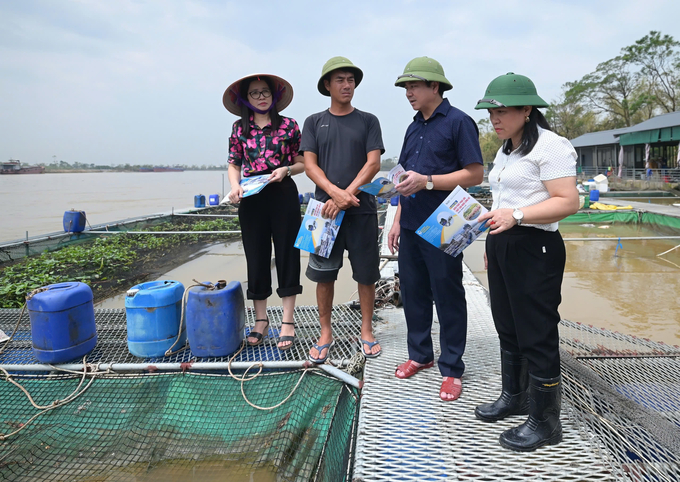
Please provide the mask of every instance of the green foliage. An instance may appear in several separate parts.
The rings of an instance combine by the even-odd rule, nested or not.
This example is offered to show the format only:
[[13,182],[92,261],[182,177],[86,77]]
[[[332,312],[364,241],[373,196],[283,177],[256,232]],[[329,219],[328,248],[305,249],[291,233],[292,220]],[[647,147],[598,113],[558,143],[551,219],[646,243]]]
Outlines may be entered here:
[[547,115],[550,121],[555,125],[556,131],[570,138],[576,137],[582,133],[635,125],[662,112],[672,112],[680,108],[680,42],[675,41],[671,36],[652,31],[632,45],[622,48],[620,55],[599,64],[595,70],[578,80],[564,84],[563,98],[552,103]]
[[[124,281],[125,273],[145,258],[163,255],[163,251],[174,247],[208,239],[222,239],[226,236],[222,234],[210,235],[199,234],[191,235],[182,234],[164,235],[139,235],[116,234],[98,238],[90,243],[69,246],[57,251],[43,253],[39,256],[28,258],[21,262],[4,268],[0,271],[0,308],[17,308],[23,305],[26,294],[34,289],[51,284],[69,281],[80,281],[96,288],[96,283],[113,279],[118,279],[119,284]],[[147,229],[151,231],[229,231],[238,229],[238,220],[217,219],[177,225],[170,223],[164,223]]]
[[578,137],[586,133],[598,130],[598,126],[596,114],[593,111],[589,110],[581,103],[568,101],[563,94],[560,99],[551,103],[545,115],[547,120],[553,131],[562,136],[571,139]]
[[398,157],[395,157],[391,158],[387,158],[381,159],[381,163],[380,170],[383,171],[388,171],[395,167],[398,161]]
[[479,137],[480,146],[483,158],[484,165],[486,166],[494,161],[496,155],[498,150],[501,146],[502,142],[498,137],[489,120],[490,119],[481,119],[477,124],[480,132]]
[[658,106],[666,112],[673,112],[680,107],[680,54],[675,50],[680,46],[680,42],[676,41],[670,35],[662,35],[657,31],[652,31],[647,35],[635,42],[635,44],[622,49],[623,58],[632,63],[641,67],[640,73],[648,79],[650,92],[654,97]]

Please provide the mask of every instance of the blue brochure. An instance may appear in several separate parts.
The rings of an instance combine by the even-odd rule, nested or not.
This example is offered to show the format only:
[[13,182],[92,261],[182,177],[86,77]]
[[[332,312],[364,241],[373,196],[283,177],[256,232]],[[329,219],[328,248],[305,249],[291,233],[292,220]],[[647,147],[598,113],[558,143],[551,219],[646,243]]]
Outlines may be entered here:
[[458,186],[451,193],[418,229],[416,233],[431,244],[454,257],[458,255],[487,229],[487,223],[476,221],[480,215],[488,211],[462,188]]
[[399,164],[389,171],[387,177],[381,177],[377,178],[370,183],[362,185],[357,189],[383,199],[391,199],[392,197],[399,196],[399,192],[395,189],[395,185],[400,183],[403,180],[405,172],[404,168]]
[[314,199],[310,199],[294,246],[299,249],[316,254],[325,258],[329,257],[343,218],[345,213],[341,210],[335,219],[323,218],[320,212],[325,204]]
[[243,198],[259,193],[269,182],[270,173],[269,174],[261,175],[245,177],[241,179],[240,184],[243,190]]

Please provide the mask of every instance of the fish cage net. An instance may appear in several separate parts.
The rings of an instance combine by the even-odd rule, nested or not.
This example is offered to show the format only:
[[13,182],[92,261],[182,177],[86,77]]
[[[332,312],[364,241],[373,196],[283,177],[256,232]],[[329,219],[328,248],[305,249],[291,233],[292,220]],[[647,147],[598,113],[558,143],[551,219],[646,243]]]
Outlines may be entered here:
[[30,237],[24,240],[17,240],[0,243],[0,267],[6,264],[10,264],[25,258],[47,252],[55,251],[69,246],[93,242],[99,235],[89,234],[87,230],[117,232],[146,230],[164,223],[179,223],[190,224],[197,221],[197,217],[183,217],[187,214],[197,214],[204,215],[207,220],[208,216],[225,215],[233,215],[237,212],[233,206],[221,205],[213,207],[173,214],[161,214],[125,219],[106,224],[100,224],[92,226],[88,225],[88,229],[80,233],[56,232]]
[[[223,480],[266,480],[289,481],[343,481],[349,478],[359,405],[357,390],[314,370],[263,373],[244,384],[225,374],[187,373],[116,375],[98,376],[78,398],[40,416],[19,433],[0,442],[0,481],[108,481],[179,480],[184,473],[190,481],[198,474],[203,482]],[[77,388],[82,377],[77,375],[42,376],[26,374],[12,376],[33,398],[36,404],[44,406],[68,396]],[[9,383],[1,383],[0,397],[3,401],[3,429],[5,433],[19,429],[38,412],[17,387]],[[270,410],[259,410],[246,403],[241,389],[251,401],[263,407],[276,406],[290,392],[295,391],[287,402]]]
[[560,325],[563,386],[563,398],[567,403],[570,418],[579,429],[581,435],[606,463],[617,480],[680,481],[680,348],[563,320]]

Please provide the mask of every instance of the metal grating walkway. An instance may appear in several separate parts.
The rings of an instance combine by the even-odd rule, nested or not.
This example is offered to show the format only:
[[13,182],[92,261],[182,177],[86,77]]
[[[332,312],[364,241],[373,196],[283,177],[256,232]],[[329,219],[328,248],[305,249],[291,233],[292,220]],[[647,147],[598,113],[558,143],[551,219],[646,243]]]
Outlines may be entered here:
[[[469,320],[467,349],[464,357],[467,367],[463,379],[463,394],[457,402],[442,402],[438,396],[441,377],[436,367],[422,372],[407,380],[399,380],[394,375],[395,367],[407,359],[406,328],[402,310],[383,310],[378,314],[388,322],[376,328],[376,335],[383,347],[383,356],[366,364],[359,422],[354,481],[516,480],[549,481],[680,480],[680,468],[676,465],[659,469],[638,464],[634,458],[626,458],[626,445],[619,451],[606,440],[616,437],[605,423],[595,417],[590,422],[569,402],[583,395],[565,376],[562,417],[564,442],[556,446],[542,448],[533,453],[523,454],[503,449],[497,442],[501,431],[523,422],[523,417],[512,417],[508,422],[484,423],[474,417],[474,406],[496,399],[500,391],[500,366],[498,341],[487,300],[487,292],[466,268],[465,281]],[[680,393],[680,372],[680,349],[563,321],[561,328],[564,348],[575,356],[645,354],[667,356],[656,360],[665,366],[652,377],[648,367],[638,371],[652,383],[662,384],[658,378],[666,377],[663,390],[654,393],[655,408],[668,420],[678,420]],[[629,384],[639,381],[617,365],[626,361],[606,359],[606,367],[593,367],[602,377],[615,386],[626,383],[630,390],[618,390],[627,395],[641,395]],[[433,339],[437,357],[439,328],[437,322],[433,326]],[[599,359],[588,359],[591,364],[603,364]],[[659,456],[670,456],[659,449]]]
[[[127,333],[125,309],[95,309],[95,315],[98,337],[96,348],[87,356],[88,363],[181,363],[197,360],[204,362],[229,362],[229,357],[196,359],[187,349],[173,356],[154,358],[139,358],[129,353],[127,345]],[[274,361],[307,361],[309,351],[318,338],[320,329],[318,319],[318,311],[316,307],[301,306],[295,309],[294,319],[296,324],[297,341],[294,347],[286,351],[281,351],[276,347],[283,314],[281,307],[268,307],[268,313],[270,320],[269,335],[260,346],[246,348],[234,360],[235,362]],[[343,364],[361,349],[360,335],[361,313],[347,305],[333,306],[332,321],[336,343],[331,351],[331,358],[335,364]],[[11,344],[0,356],[0,365],[28,365],[40,363],[35,359],[32,350],[29,315],[25,312],[20,326]],[[10,335],[22,311],[17,309],[2,309],[0,313],[0,329]],[[247,308],[246,333],[254,326],[255,316],[254,310]]]

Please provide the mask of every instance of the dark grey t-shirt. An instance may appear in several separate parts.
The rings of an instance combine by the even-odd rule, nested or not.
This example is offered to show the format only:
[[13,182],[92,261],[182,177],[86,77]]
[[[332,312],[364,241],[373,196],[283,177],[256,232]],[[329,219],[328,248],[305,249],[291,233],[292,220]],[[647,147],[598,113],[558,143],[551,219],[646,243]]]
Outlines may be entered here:
[[[384,149],[379,121],[373,114],[363,112],[355,108],[353,112],[344,116],[335,116],[327,110],[311,115],[305,120],[302,135],[300,151],[307,151],[315,153],[318,157],[318,164],[329,180],[341,189],[347,188],[352,182],[367,162],[367,153],[374,150],[379,150],[384,154]],[[357,196],[360,202],[360,206],[351,208],[346,211],[346,215],[376,213],[376,204],[375,197],[365,192],[360,192]],[[317,186],[315,194],[316,199],[323,202],[327,201],[331,197],[324,191]]]

